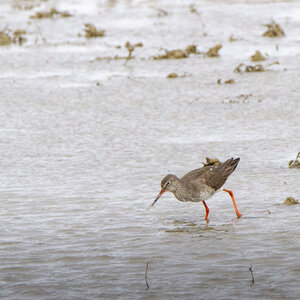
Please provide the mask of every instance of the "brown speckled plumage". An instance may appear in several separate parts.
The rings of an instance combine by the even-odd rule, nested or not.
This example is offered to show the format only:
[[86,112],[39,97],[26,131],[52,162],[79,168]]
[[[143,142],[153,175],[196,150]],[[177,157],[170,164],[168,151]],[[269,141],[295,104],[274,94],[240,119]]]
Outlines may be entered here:
[[[209,212],[208,208],[204,201],[212,197],[213,194],[223,186],[227,179],[235,169],[239,162],[239,158],[235,159],[231,158],[219,165],[215,165],[207,166],[197,169],[191,171],[182,177],[181,179],[174,175],[170,174],[163,178],[161,182],[161,191],[154,201],[152,205],[153,206],[162,194],[167,191],[172,192],[179,201],[185,201],[198,202],[202,201],[205,206],[207,215],[206,216],[206,220]],[[234,200],[232,192],[224,189],[224,191],[229,193],[233,201],[238,217],[242,216],[238,211]]]

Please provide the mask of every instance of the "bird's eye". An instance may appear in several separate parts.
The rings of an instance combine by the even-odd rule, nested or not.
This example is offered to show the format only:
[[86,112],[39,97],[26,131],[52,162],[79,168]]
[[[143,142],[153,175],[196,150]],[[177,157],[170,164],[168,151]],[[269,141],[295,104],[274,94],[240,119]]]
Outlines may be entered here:
[[169,184],[170,186],[170,181],[168,181],[165,185],[166,188]]

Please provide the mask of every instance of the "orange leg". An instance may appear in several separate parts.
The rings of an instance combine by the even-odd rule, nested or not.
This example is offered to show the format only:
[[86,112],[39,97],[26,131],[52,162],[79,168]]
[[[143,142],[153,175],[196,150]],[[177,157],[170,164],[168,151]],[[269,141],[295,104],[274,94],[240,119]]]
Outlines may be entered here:
[[225,189],[222,190],[226,192],[230,195],[233,202],[233,204],[235,208],[236,214],[238,218],[242,217],[242,213],[241,215],[240,212],[238,210],[234,197],[232,191]]
[[206,205],[205,201],[202,201],[203,204],[206,210],[206,213],[205,220],[208,220],[209,210],[208,206]]

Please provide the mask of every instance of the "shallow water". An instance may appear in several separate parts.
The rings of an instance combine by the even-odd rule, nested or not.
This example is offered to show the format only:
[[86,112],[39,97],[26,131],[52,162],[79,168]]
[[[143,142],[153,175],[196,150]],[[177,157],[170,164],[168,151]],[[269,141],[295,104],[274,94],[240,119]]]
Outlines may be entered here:
[[[167,299],[171,298],[192,299],[297,299],[300,293],[300,239],[299,223],[300,205],[286,206],[282,204],[288,195],[300,200],[299,169],[288,169],[288,163],[300,151],[299,52],[300,3],[296,1],[200,1],[195,4],[198,14],[190,12],[191,1],[162,1],[159,5],[152,1],[90,1],[88,6],[82,1],[44,1],[35,10],[55,8],[70,11],[73,17],[30,21],[33,10],[20,10],[9,1],[2,1],[0,24],[11,29],[25,28],[27,41],[23,46],[1,47],[0,86],[1,90],[0,127],[1,181],[0,240],[0,297],[4,299],[134,299]],[[171,194],[164,194],[153,208],[148,208],[159,191],[161,180],[168,172],[181,176],[191,169],[200,167],[206,156],[220,158],[241,157],[240,164],[225,184],[225,188],[232,189],[243,218],[236,219],[230,197],[221,191],[208,201],[210,220],[208,224],[204,221],[205,211],[202,204],[177,202]],[[153,56],[163,53],[161,49],[182,49],[195,43],[201,52],[221,42],[220,58],[207,58],[202,55],[193,55],[183,60],[151,60]],[[269,55],[264,65],[277,61],[281,64],[269,66],[266,72],[237,74],[232,71],[241,63],[251,64],[249,57],[257,50]],[[287,37],[277,39],[263,38],[264,27],[272,18],[284,28]],[[86,40],[82,35],[85,22],[90,22],[106,30],[105,38]],[[95,59],[99,57],[127,56],[125,41],[143,42],[144,47],[134,50],[132,60]],[[220,77],[223,81],[234,77],[236,84],[217,84]],[[172,71],[186,77],[174,79],[165,78]],[[150,288],[146,291],[145,274],[147,261],[149,265],[147,280]],[[244,104],[239,98],[241,94],[252,94]],[[251,284],[250,264],[253,268],[255,283]],[[167,11],[168,15],[159,17],[159,8]],[[239,41],[229,42],[229,35],[237,37]]]

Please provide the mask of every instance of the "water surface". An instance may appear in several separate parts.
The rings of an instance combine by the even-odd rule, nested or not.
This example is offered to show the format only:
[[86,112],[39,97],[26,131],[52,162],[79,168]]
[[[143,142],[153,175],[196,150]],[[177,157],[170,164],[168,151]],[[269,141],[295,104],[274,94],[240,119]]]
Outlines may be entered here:
[[[27,30],[27,42],[22,46],[1,47],[0,85],[1,89],[0,128],[1,179],[0,242],[0,297],[4,299],[215,299],[295,299],[299,297],[300,251],[299,206],[283,206],[284,198],[291,196],[300,200],[299,170],[288,168],[288,162],[296,157],[300,143],[299,93],[300,5],[298,1],[198,1],[194,6],[198,13],[190,12],[191,1],[163,1],[158,4],[152,1],[92,1],[86,6],[83,1],[43,1],[36,11],[53,7],[73,13],[71,18],[31,20],[32,10],[21,10],[9,1],[2,1],[0,24],[14,30],[22,27]],[[206,156],[220,158],[241,157],[240,165],[224,185],[233,191],[243,218],[236,219],[230,196],[220,191],[209,201],[210,219],[208,224],[204,221],[205,211],[202,203],[180,203],[170,194],[165,194],[152,209],[148,208],[159,191],[161,180],[168,172],[181,176],[192,169],[200,167]],[[182,49],[194,43],[202,53],[218,43],[223,45],[219,58],[209,58],[197,54],[181,60],[152,60],[152,56],[163,53],[162,49]],[[257,49],[268,56],[265,66],[279,60],[279,65],[271,65],[266,72],[237,74],[232,71],[241,63],[251,64],[250,57]],[[286,31],[286,37],[273,39],[261,37],[272,18]],[[106,37],[86,40],[82,29],[88,21],[106,30]],[[126,41],[143,43],[143,47],[135,49],[132,60],[106,58],[117,56],[127,56]],[[185,76],[174,79],[165,78],[172,71]],[[217,84],[218,79],[226,80],[235,79],[235,84]],[[149,265],[147,280],[150,288],[146,291],[145,274],[147,261]],[[255,283],[251,285],[250,264],[253,268]],[[241,94],[250,95],[246,101],[239,101]],[[231,34],[239,40],[229,42]],[[169,13],[162,17],[160,8]]]

